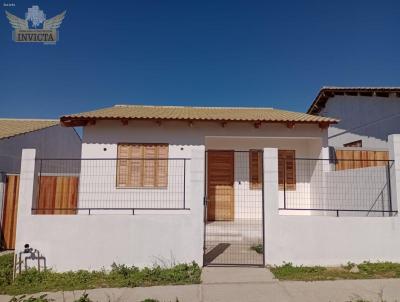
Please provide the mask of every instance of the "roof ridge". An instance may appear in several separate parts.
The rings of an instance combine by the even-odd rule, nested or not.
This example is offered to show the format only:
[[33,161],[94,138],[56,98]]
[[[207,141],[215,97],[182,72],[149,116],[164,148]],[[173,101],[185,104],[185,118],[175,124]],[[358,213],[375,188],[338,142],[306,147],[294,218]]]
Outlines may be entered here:
[[256,109],[275,110],[281,110],[279,109],[275,109],[272,107],[236,107],[238,106],[233,107],[225,106],[227,107],[221,106],[184,106],[164,105],[151,105],[131,104],[116,104],[112,107],[135,107],[162,108],[183,108],[204,109],[237,109],[241,110],[246,109],[252,110]]

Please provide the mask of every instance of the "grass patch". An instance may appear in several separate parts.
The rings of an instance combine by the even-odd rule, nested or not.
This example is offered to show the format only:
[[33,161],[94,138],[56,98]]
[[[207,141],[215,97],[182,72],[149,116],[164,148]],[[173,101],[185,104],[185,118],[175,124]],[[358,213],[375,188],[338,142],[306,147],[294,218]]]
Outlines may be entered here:
[[80,290],[105,287],[131,287],[144,286],[193,284],[200,283],[201,268],[196,263],[186,264],[180,264],[170,268],[156,266],[152,268],[148,268],[140,269],[136,267],[129,267],[125,265],[119,265],[113,264],[110,271],[103,270],[99,271],[88,271],[82,270],[74,272],[57,273],[50,270],[39,272],[35,269],[30,269],[17,276],[13,283],[12,278],[13,254],[0,256],[0,294],[7,294],[12,295],[27,294],[45,291],[57,291]]
[[250,249],[255,251],[259,254],[262,254],[263,252],[263,245],[261,244],[254,244],[256,245],[252,245],[250,248]]
[[371,279],[394,278],[400,278],[400,263],[384,262],[380,262],[374,263],[368,262],[364,262],[357,265],[359,272],[349,272],[354,266],[354,264],[350,263],[344,266],[338,267],[307,266],[294,266],[290,263],[286,263],[281,266],[275,266],[270,268],[275,277],[281,280],[315,281],[322,280],[358,279]]

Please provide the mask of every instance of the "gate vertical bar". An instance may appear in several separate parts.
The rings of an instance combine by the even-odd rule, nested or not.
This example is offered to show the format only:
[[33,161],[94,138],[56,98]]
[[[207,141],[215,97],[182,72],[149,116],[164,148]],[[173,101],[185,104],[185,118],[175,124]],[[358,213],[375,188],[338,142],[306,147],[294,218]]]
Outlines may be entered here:
[[392,201],[391,186],[391,182],[390,165],[391,161],[388,161],[387,164],[387,179],[388,195],[389,211],[389,216],[392,216]]

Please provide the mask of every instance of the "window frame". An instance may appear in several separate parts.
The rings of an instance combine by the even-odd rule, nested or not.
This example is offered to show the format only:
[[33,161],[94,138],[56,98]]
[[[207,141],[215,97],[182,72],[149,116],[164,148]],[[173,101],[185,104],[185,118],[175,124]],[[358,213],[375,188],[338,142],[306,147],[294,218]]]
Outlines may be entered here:
[[[350,142],[343,144],[343,147],[348,148],[362,148],[362,139],[358,140]],[[357,145],[358,144],[360,145]]]
[[[296,157],[296,150],[292,149],[293,150],[285,149],[278,149],[278,190],[281,191],[296,191],[297,180],[297,176]],[[280,183],[280,178],[279,173],[280,175],[279,164],[280,157],[279,153],[281,152],[292,152],[293,154],[293,180],[294,180],[292,184],[288,184],[287,181],[287,172],[285,168],[285,166],[283,170],[285,172],[284,177],[285,178],[283,182],[284,183]]]
[[[262,182],[263,180],[263,174],[262,176],[263,170],[263,162],[262,155],[263,153],[261,149],[250,149],[248,159],[249,159],[248,164],[249,162],[249,186],[250,190],[261,190],[263,186]],[[253,173],[255,173],[253,169],[253,165],[252,163],[253,159],[252,157],[255,152],[257,155],[257,171],[258,175],[257,176],[258,180],[257,182],[253,182]]]
[[[117,144],[116,172],[115,185],[116,189],[149,189],[153,190],[157,189],[167,189],[169,181],[169,163],[168,159],[169,151],[169,143],[143,143],[121,142]],[[120,173],[119,171],[120,167],[119,162],[121,160],[131,160],[136,158],[131,157],[123,158],[119,157],[119,149],[121,145],[138,146],[142,147],[142,153],[141,158],[137,158],[143,162],[144,162],[145,158],[144,150],[145,151],[144,147],[149,146],[158,146],[156,147],[162,146],[166,147],[167,158],[162,160],[167,162],[166,167],[166,178],[165,185],[155,185],[159,183],[159,179],[158,182],[156,176],[160,174],[157,172],[159,168],[157,168],[158,159],[154,159],[155,163],[156,162],[154,170],[154,185],[145,187],[144,182],[145,173],[144,170],[144,166],[145,165],[141,164],[140,169],[140,174],[141,184],[137,186],[138,185],[129,185],[129,181],[127,186],[122,186],[119,182]],[[129,169],[127,174],[129,178]]]

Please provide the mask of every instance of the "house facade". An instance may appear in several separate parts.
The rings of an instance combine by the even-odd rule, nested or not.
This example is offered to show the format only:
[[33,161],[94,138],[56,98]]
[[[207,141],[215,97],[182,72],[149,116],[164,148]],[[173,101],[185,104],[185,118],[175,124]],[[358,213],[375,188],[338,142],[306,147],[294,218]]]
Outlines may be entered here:
[[61,126],[59,120],[29,119],[14,119],[0,118],[0,211],[2,235],[1,246],[6,249],[13,249],[15,242],[15,225],[16,209],[18,200],[16,192],[19,182],[19,176],[21,164],[21,156],[23,148],[33,148],[37,150],[37,156],[47,158],[80,158],[81,154],[81,139],[74,129]]
[[[366,260],[394,260],[398,255],[394,252],[400,245],[394,238],[400,233],[400,225],[397,213],[397,202],[396,161],[389,160],[359,169],[351,168],[329,159],[328,140],[328,126],[337,123],[335,119],[266,108],[169,107],[120,105],[114,107],[60,117],[66,127],[83,126],[82,158],[78,160],[37,159],[35,150],[25,150],[21,170],[25,176],[19,190],[20,199],[26,201],[18,206],[17,249],[21,250],[26,243],[39,250],[50,266],[61,271],[84,268],[99,269],[115,262],[138,266],[165,265],[194,261],[202,265],[253,265],[280,264],[284,261],[300,264],[340,264],[349,261],[358,262]],[[391,144],[393,160],[399,143],[393,136]],[[383,252],[369,247],[373,241],[386,247]],[[49,188],[48,183],[60,184],[55,191]],[[357,242],[357,248],[350,248],[350,242]],[[383,238],[380,232],[389,232]]]
[[399,133],[400,117],[400,88],[396,87],[323,87],[320,91],[307,112],[309,114],[333,117],[340,121],[336,124],[331,126],[328,130],[328,137],[329,145],[336,148],[351,147],[370,149],[382,149],[387,150],[388,146],[387,137],[391,134]]

